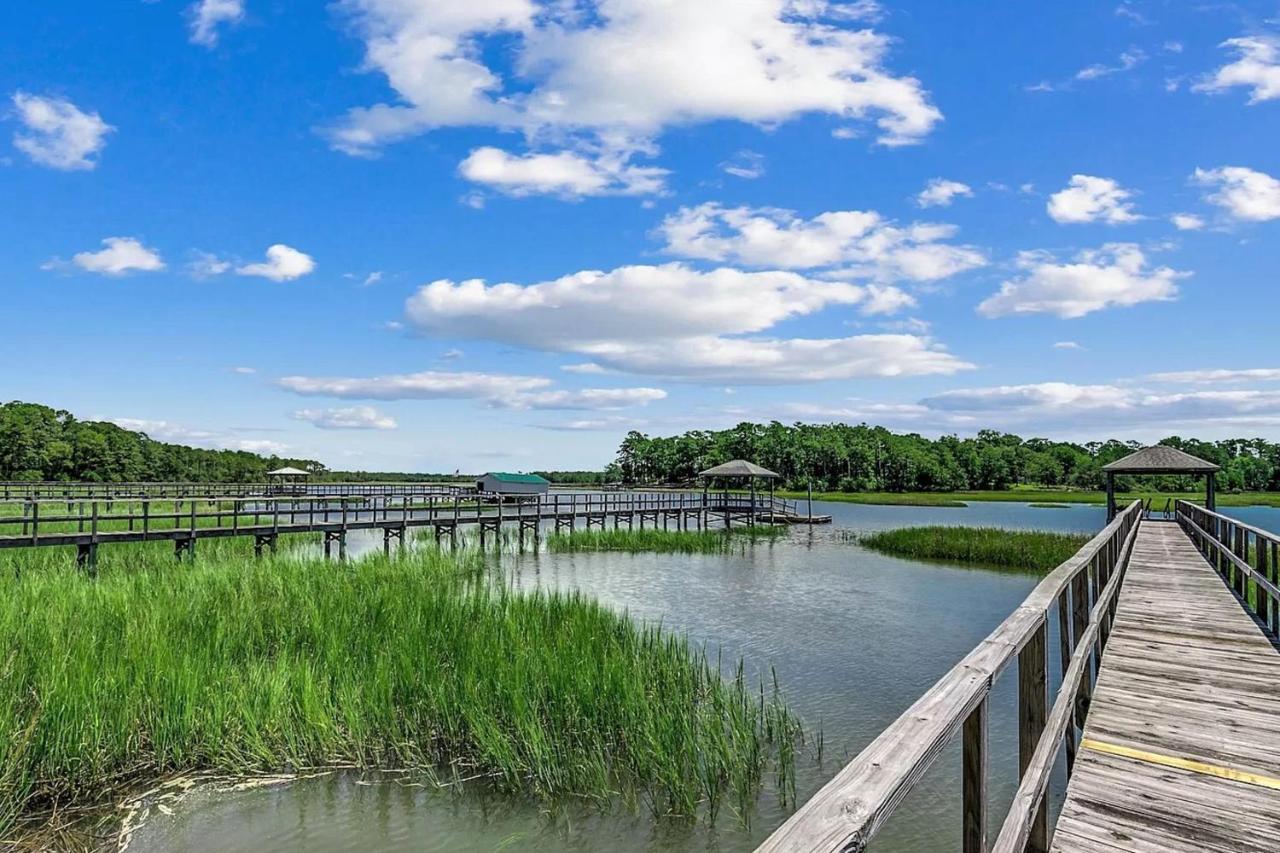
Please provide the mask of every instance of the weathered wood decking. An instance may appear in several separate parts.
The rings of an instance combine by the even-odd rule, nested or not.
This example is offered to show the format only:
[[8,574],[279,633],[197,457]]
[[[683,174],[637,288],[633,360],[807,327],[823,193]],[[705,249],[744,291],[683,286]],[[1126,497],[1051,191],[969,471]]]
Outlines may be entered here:
[[1176,523],[1142,522],[1121,591],[1114,626],[1104,654],[1075,765],[1051,849],[1057,853],[1280,851],[1280,655],[1272,640]]

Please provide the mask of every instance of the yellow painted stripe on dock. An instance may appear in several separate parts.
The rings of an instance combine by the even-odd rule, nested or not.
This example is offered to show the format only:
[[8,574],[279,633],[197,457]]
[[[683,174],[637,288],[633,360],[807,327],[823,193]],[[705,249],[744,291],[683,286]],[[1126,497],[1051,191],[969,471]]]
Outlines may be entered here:
[[1145,750],[1084,738],[1081,744],[1082,748],[1139,761],[1150,764],[1178,769],[1280,791],[1280,779],[1260,774],[1152,752]]

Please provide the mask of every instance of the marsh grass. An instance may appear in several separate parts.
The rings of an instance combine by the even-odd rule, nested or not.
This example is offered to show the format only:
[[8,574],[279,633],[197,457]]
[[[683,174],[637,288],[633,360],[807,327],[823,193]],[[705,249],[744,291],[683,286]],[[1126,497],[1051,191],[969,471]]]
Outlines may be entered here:
[[101,802],[133,786],[168,774],[206,771],[245,774],[343,765],[361,768],[419,768],[547,801],[582,799],[600,806],[644,802],[655,815],[690,818],[730,808],[746,817],[772,768],[784,799],[794,796],[794,750],[802,732],[773,687],[748,677],[740,664],[725,668],[683,638],[633,621],[577,593],[514,592],[486,577],[479,554],[416,549],[394,560],[377,556],[342,565],[288,553],[255,562],[244,543],[220,542],[198,551],[195,563],[174,564],[172,552],[150,544],[105,549],[97,581],[76,572],[64,548],[22,552],[23,569],[0,576],[0,840],[32,832],[56,812]]
[[704,530],[700,531],[648,529],[581,530],[548,536],[546,540],[547,550],[554,553],[573,552],[690,553],[719,554],[741,552],[757,541],[773,541],[787,535],[787,528],[779,525],[759,525],[728,530]]
[[858,544],[890,555],[923,560],[936,560],[1042,573],[1052,570],[1079,551],[1089,540],[1089,536],[1039,531],[1018,531],[979,527],[932,526],[905,528],[857,536]]

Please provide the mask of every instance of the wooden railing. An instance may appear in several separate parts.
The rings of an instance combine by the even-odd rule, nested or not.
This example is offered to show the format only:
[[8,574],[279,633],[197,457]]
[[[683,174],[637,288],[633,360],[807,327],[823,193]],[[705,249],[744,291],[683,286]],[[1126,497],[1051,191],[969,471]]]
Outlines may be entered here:
[[1188,502],[1179,501],[1177,507],[1178,521],[1209,562],[1222,574],[1223,578],[1271,635],[1280,637],[1280,536]]
[[199,537],[255,536],[271,545],[279,534],[321,531],[342,536],[339,545],[344,549],[347,530],[401,531],[406,528],[433,526],[454,532],[461,525],[476,525],[485,530],[499,529],[505,524],[531,525],[536,536],[540,522],[554,522],[557,529],[583,520],[603,526],[606,517],[646,520],[665,526],[670,518],[683,527],[695,519],[698,527],[709,526],[718,514],[725,525],[745,519],[753,523],[768,510],[768,499],[725,493],[631,492],[587,492],[516,496],[478,494],[469,496],[384,496],[346,495],[315,497],[229,497],[206,495],[176,498],[48,499],[0,500],[0,549],[77,545],[83,563],[93,564],[98,544],[168,539],[185,549]]
[[[1065,741],[1069,773],[1075,761],[1078,733],[1092,688],[1093,657],[1107,642],[1119,589],[1143,511],[1142,503],[1135,501],[1080,551],[1045,578],[1011,615],[758,847],[758,852],[863,851],[945,748],[959,736],[962,740],[962,842],[964,853],[1047,851],[1048,827],[1045,793],[1059,748]],[[1018,675],[1020,785],[996,841],[989,848],[987,834],[988,791],[987,787],[989,695],[996,680],[1016,658]],[[1059,653],[1064,674],[1051,709],[1048,705],[1048,623],[1055,613],[1058,621]]]
[[351,483],[329,482],[292,483],[218,483],[172,482],[40,482],[9,481],[0,483],[0,500],[27,499],[107,500],[132,498],[247,497],[279,495],[319,497],[358,496],[418,496],[463,494],[475,491],[474,486],[462,484],[398,482],[392,483]]

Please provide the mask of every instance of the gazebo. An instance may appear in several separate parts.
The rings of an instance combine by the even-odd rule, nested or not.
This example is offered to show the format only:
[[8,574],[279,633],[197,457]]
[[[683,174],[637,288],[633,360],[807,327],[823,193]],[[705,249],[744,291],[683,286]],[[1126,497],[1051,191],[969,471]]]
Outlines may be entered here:
[[756,492],[755,485],[757,479],[767,480],[769,485],[770,509],[772,508],[775,481],[780,479],[780,475],[753,463],[743,460],[734,460],[700,472],[699,476],[704,482],[704,504],[711,479],[740,480],[748,482],[751,496],[752,524],[755,520],[755,500]]
[[300,492],[298,488],[311,473],[294,467],[283,467],[272,471],[267,472],[268,483],[270,491],[283,494],[299,494]]
[[1145,448],[1102,467],[1107,479],[1107,517],[1109,522],[1117,516],[1115,480],[1117,475],[1185,475],[1204,476],[1206,480],[1206,509],[1216,511],[1216,475],[1221,467],[1172,447],[1162,445]]

